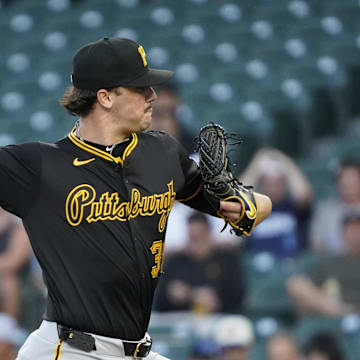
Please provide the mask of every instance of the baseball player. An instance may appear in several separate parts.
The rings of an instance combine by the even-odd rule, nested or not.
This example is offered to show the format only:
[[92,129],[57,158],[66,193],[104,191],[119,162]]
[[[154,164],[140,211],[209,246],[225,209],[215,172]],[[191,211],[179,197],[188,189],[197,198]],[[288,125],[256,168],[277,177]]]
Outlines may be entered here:
[[[72,85],[67,89],[61,102],[68,112],[80,118],[67,137],[53,144],[37,142],[0,148],[0,205],[22,219],[41,267],[48,290],[47,304],[41,327],[31,334],[19,352],[17,360],[64,360],[144,358],[151,359],[164,359],[161,355],[151,352],[151,339],[147,332],[154,291],[162,271],[162,258],[167,219],[174,201],[179,200],[196,209],[215,214],[214,205],[225,219],[235,220],[240,217],[241,204],[209,198],[202,189],[198,166],[190,160],[180,144],[163,132],[143,132],[151,124],[152,104],[157,98],[152,86],[170,79],[172,71],[149,69],[144,48],[132,40],[106,37],[81,48],[73,57]],[[258,223],[269,214],[271,206],[270,199],[257,193]]]

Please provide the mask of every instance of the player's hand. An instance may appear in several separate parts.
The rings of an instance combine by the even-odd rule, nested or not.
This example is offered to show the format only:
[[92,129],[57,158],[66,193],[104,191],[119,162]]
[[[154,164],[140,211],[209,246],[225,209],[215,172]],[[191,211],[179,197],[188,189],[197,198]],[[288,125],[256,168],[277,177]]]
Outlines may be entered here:
[[[257,216],[256,220],[255,225],[256,226],[261,223],[264,219],[270,215],[272,210],[272,203],[269,197],[265,195],[257,193],[253,193],[257,204]],[[236,222],[240,218],[241,208],[241,204],[238,202],[220,200],[220,212],[225,218],[228,221]]]
[[238,202],[227,201],[221,200],[220,203],[220,212],[224,217],[227,221],[237,222],[236,221],[240,219],[241,208],[241,204]]

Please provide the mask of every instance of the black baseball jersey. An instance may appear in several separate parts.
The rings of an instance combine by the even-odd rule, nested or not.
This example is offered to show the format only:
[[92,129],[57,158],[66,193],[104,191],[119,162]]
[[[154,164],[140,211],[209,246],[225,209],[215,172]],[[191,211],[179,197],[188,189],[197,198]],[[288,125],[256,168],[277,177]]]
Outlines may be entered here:
[[80,330],[111,337],[133,340],[142,338],[148,326],[154,291],[162,270],[162,258],[167,220],[174,200],[184,199],[185,203],[200,210],[212,213],[213,205],[209,203],[201,187],[201,176],[196,163],[191,160],[178,142],[163,132],[134,133],[127,142],[114,148],[113,153],[109,153],[104,146],[97,146],[80,139],[73,133],[54,144],[39,143],[28,143],[0,148],[0,206],[22,218],[33,248],[41,266],[48,291],[47,305],[44,318]]

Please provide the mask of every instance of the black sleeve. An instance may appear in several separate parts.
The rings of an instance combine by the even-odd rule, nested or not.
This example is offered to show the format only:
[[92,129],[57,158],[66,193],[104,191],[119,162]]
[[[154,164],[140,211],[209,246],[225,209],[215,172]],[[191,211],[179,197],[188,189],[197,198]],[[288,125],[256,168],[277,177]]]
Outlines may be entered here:
[[22,218],[26,216],[30,209],[38,193],[39,181],[41,169],[40,143],[27,143],[20,145],[12,145],[4,147],[0,147],[0,205],[6,210]]
[[207,213],[211,215],[218,216],[216,212],[220,210],[220,200],[209,196],[203,188],[200,170],[196,162],[189,157],[189,155],[182,145],[170,137],[169,138],[175,145],[177,149],[177,154],[183,174],[185,179],[185,183],[182,189],[177,194],[175,199],[197,210]]

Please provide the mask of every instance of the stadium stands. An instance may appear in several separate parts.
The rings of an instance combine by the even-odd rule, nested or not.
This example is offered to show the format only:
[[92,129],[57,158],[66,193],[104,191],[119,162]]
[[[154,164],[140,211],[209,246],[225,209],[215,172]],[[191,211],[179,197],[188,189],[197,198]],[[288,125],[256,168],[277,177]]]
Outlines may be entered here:
[[[303,137],[317,138],[328,134],[336,134],[339,124],[324,134],[316,130],[324,124],[312,114],[317,89],[331,88],[330,104],[337,107],[335,92],[346,88],[348,66],[358,62],[360,52],[357,44],[358,28],[356,17],[360,10],[356,1],[332,1],[324,3],[298,0],[260,1],[255,6],[246,1],[224,2],[193,1],[170,3],[162,0],[145,1],[129,0],[108,0],[105,7],[104,2],[99,0],[74,2],[67,0],[56,0],[42,1],[32,0],[18,2],[0,11],[1,41],[3,45],[0,64],[2,82],[0,89],[1,99],[11,90],[18,92],[26,100],[21,108],[22,115],[35,111],[42,111],[39,101],[35,100],[40,90],[56,97],[66,88],[71,67],[71,56],[78,47],[87,42],[105,35],[129,36],[143,43],[148,51],[150,61],[176,69],[178,83],[185,100],[189,102],[199,127],[208,121],[210,116],[218,122],[223,115],[229,130],[237,130],[250,126],[248,118],[257,118],[257,128],[261,129],[267,142],[297,156],[305,154],[308,141],[301,139],[294,148],[292,141],[295,133],[300,132]],[[52,131],[42,133],[49,140],[63,135],[63,127],[55,120],[50,127]],[[53,117],[60,118],[61,110],[55,101],[44,111],[49,111]],[[250,108],[244,117],[243,106],[247,101],[260,104],[257,108]],[[284,121],[278,120],[279,113],[286,117],[289,123],[284,126]],[[30,131],[25,137],[34,138],[39,135]],[[266,116],[259,116],[255,113],[259,107]],[[16,140],[23,136],[19,133],[12,133]],[[276,135],[281,128],[281,142]],[[217,111],[218,107],[226,108],[221,113]],[[342,115],[346,106],[342,100]],[[11,117],[17,117],[15,108]],[[22,87],[22,79],[27,84]]]

